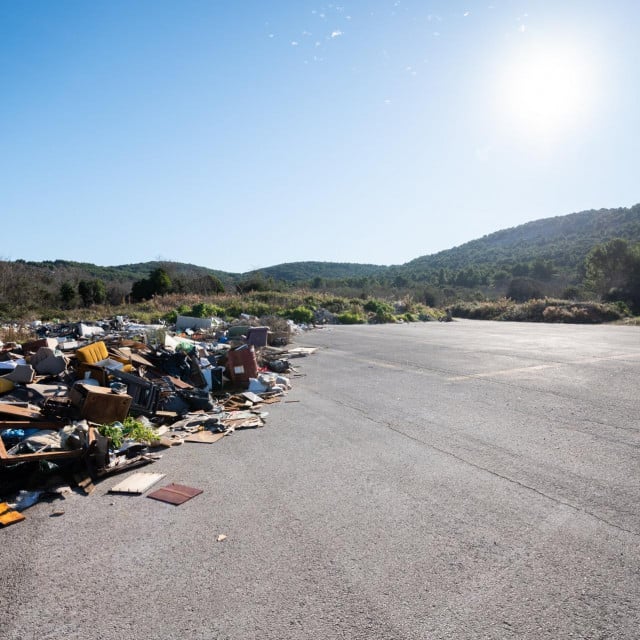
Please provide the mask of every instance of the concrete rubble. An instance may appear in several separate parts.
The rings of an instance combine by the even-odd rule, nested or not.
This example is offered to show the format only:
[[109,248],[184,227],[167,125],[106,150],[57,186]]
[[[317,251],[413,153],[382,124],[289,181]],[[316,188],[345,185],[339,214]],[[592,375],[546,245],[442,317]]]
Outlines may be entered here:
[[55,499],[69,489],[91,494],[95,483],[106,476],[152,463],[160,457],[162,450],[186,443],[215,443],[239,429],[263,427],[268,414],[264,407],[282,400],[291,388],[291,378],[299,374],[290,360],[308,355],[315,350],[288,346],[293,332],[300,329],[289,322],[286,331],[275,332],[246,315],[230,325],[218,319],[179,317],[176,326],[146,325],[118,317],[98,323],[35,324],[36,338],[23,343],[0,343],[0,527],[24,520],[23,511],[41,499]]

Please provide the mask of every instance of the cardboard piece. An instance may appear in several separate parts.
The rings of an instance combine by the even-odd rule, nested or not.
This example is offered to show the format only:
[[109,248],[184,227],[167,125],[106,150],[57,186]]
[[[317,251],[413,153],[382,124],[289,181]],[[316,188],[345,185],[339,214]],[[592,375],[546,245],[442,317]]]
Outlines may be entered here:
[[146,495],[148,496],[146,497],[176,505],[180,505],[203,492],[203,490],[173,483]]
[[205,430],[194,433],[185,438],[185,442],[200,443],[205,443],[212,444],[220,440],[225,436],[225,432],[213,432]]

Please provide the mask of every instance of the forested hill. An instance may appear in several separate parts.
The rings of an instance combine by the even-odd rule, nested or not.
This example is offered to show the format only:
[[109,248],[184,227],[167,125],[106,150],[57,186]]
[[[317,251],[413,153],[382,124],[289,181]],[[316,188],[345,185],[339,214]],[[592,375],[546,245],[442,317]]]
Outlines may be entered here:
[[628,208],[593,210],[534,221],[513,228],[502,230],[445,251],[417,258],[405,264],[388,267],[379,265],[312,261],[285,263],[242,274],[234,274],[199,266],[174,262],[150,262],[106,267],[64,260],[33,262],[18,259],[14,262],[0,261],[0,306],[7,300],[29,298],[55,301],[63,284],[77,288],[82,281],[100,281],[105,284],[111,301],[121,299],[129,294],[134,283],[147,278],[156,270],[166,271],[175,291],[207,291],[217,279],[227,291],[286,286],[306,286],[329,288],[349,287],[361,290],[375,285],[385,288],[430,284],[440,287],[491,287],[497,283],[506,283],[510,277],[528,275],[562,286],[567,283],[580,284],[583,279],[582,267],[586,256],[593,247],[614,238],[621,238],[632,244],[640,243],[640,203]]
[[251,276],[260,273],[263,277],[295,283],[303,281],[309,281],[315,278],[325,278],[329,279],[340,278],[359,277],[375,275],[385,271],[387,267],[379,265],[351,263],[309,261],[307,262],[296,262],[280,264],[262,269],[244,275]]
[[401,267],[411,271],[427,271],[441,269],[457,270],[471,267],[490,267],[497,268],[520,263],[526,263],[540,260],[553,262],[554,266],[569,270],[579,267],[593,246],[616,237],[635,243],[640,242],[640,203],[628,208],[594,210],[538,220],[490,234],[448,250],[414,259]]

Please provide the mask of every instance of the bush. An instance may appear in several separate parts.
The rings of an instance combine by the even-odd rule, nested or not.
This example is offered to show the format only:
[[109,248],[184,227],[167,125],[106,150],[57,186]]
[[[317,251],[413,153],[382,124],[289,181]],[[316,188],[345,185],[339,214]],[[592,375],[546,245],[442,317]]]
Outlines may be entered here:
[[333,313],[339,313],[347,311],[350,307],[350,303],[346,299],[342,298],[331,298],[326,301],[323,306],[329,311]]
[[202,302],[193,305],[188,315],[198,318],[203,318],[220,317],[224,312],[222,308],[216,305],[208,303]]
[[572,301],[580,299],[580,289],[575,286],[567,286],[563,291],[561,295],[563,299],[568,300],[572,300]]
[[356,324],[365,324],[368,320],[360,313],[352,311],[347,311],[338,315],[337,318],[340,324],[345,324],[349,325]]
[[303,323],[308,324],[312,323],[314,319],[314,311],[304,306],[298,306],[294,308],[286,310],[284,315],[288,318],[299,324]]
[[239,302],[233,302],[229,303],[224,311],[224,316],[228,318],[236,318],[240,316],[240,314],[244,312],[244,306]]
[[373,299],[367,301],[363,306],[363,310],[377,314],[386,314],[384,313],[392,314],[394,310],[392,305],[378,300]]
[[165,314],[162,318],[165,321],[170,324],[174,324],[177,322],[177,318],[179,314],[177,310],[172,310]]
[[620,319],[626,315],[625,310],[616,304],[607,304],[591,302],[577,303],[560,300],[542,299],[530,300],[521,304],[505,299],[490,302],[459,302],[451,308],[454,316],[476,319],[511,321],[546,322],[587,323],[601,323]]
[[507,297],[516,302],[524,302],[528,300],[542,297],[542,289],[540,283],[530,278],[524,277],[519,277],[511,279],[506,295]]

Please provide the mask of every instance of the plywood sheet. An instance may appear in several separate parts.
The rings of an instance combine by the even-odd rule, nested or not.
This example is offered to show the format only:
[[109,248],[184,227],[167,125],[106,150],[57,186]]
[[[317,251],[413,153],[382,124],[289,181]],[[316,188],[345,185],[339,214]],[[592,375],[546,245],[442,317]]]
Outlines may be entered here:
[[109,493],[115,493],[134,494],[139,495],[143,493],[160,480],[165,477],[165,474],[157,473],[138,472],[130,476],[110,489]]
[[0,403],[0,414],[14,417],[19,419],[38,420],[43,420],[44,418],[41,412],[35,410],[6,403]]

